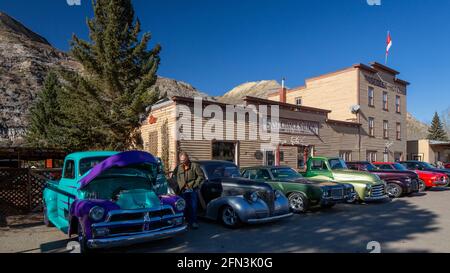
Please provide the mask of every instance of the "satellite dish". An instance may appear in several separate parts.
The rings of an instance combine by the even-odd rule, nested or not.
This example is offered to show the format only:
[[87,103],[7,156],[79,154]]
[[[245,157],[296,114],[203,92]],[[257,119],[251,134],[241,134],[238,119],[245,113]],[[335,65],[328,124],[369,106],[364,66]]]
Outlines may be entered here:
[[359,105],[353,105],[351,108],[351,112],[354,114],[358,114],[360,112],[361,108],[361,106]]

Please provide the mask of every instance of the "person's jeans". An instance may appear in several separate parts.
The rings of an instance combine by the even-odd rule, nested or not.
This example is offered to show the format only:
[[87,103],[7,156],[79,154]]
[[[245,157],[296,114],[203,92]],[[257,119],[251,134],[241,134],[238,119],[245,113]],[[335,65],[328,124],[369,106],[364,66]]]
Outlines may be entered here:
[[198,192],[199,191],[196,190],[192,191],[186,191],[182,193],[182,197],[186,202],[185,216],[186,216],[189,225],[191,225],[195,223],[197,223],[197,212],[198,196]]

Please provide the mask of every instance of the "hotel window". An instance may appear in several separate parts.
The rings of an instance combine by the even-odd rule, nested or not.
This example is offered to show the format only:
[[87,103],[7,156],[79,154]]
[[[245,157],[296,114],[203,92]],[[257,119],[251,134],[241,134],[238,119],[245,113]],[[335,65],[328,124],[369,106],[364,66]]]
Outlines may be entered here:
[[388,94],[387,92],[383,92],[383,110],[388,111]]
[[384,120],[383,123],[383,137],[386,139],[390,138],[389,137],[389,122],[386,120]]
[[375,151],[367,151],[367,161],[372,162],[376,162],[377,160],[377,152]]
[[397,123],[396,128],[396,138],[397,140],[401,140],[402,136],[401,129],[401,123]]
[[372,107],[376,106],[374,104],[374,89],[373,87],[369,87],[368,90],[368,105]]
[[340,153],[340,156],[339,157],[345,161],[347,162],[351,162],[352,160],[352,152],[350,151],[340,151],[339,155]]
[[401,113],[401,98],[400,96],[396,96],[396,113]]
[[295,105],[302,106],[303,102],[302,104],[302,99],[303,98],[299,97],[295,99],[296,103],[297,104]]
[[375,128],[375,119],[373,117],[369,117],[368,122],[369,120],[369,136],[374,137],[375,135],[375,131],[374,126]]

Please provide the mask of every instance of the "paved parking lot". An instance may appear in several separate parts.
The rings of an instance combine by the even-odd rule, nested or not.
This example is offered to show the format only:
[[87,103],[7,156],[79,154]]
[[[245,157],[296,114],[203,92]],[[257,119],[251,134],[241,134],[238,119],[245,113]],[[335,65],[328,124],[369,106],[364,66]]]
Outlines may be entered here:
[[[177,253],[220,252],[229,253],[262,252],[314,252],[353,252],[357,253],[368,252],[367,247],[368,242],[375,241],[380,242],[382,252],[450,252],[450,188],[438,189],[413,197],[400,199],[380,204],[356,205],[339,205],[330,210],[313,212],[303,215],[297,215],[284,221],[267,225],[245,227],[238,230],[229,230],[217,224],[208,222],[202,222],[200,230],[190,232],[180,237],[127,248],[113,249],[112,252],[164,252]],[[38,216],[23,223],[22,219],[16,219],[8,229],[0,229],[0,252],[65,252],[68,241],[64,234],[53,228],[44,228]]]

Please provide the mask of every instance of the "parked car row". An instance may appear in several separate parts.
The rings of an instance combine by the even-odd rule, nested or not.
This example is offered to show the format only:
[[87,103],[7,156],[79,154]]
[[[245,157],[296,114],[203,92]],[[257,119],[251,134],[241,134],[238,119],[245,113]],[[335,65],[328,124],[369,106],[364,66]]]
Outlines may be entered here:
[[[111,152],[86,152],[71,154],[65,160],[62,178],[57,181],[49,181],[43,193],[44,220],[47,226],[55,226],[70,236],[77,235],[82,251],[129,245],[176,236],[187,231],[184,214],[186,203],[181,197],[175,195],[163,171],[161,160],[146,152],[132,151],[123,153]],[[222,224],[230,228],[236,228],[244,224],[259,224],[276,221],[291,217],[295,213],[303,213],[314,207],[330,208],[339,203],[351,203],[381,200],[408,195],[430,187],[448,185],[448,177],[442,173],[432,173],[422,170],[408,171],[408,164],[388,163],[376,163],[379,168],[368,162],[353,162],[349,164],[338,158],[312,157],[307,161],[307,171],[300,173],[289,167],[258,166],[240,169],[234,163],[222,161],[200,161],[196,162],[204,173],[205,180],[200,187],[199,196],[199,215]]]

